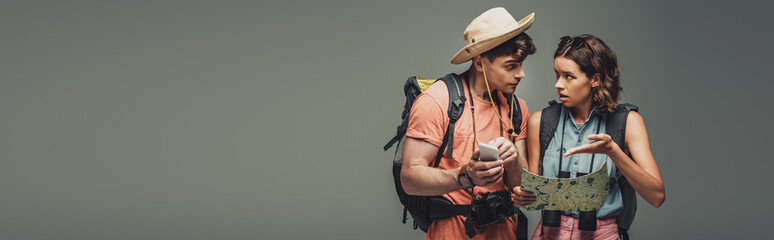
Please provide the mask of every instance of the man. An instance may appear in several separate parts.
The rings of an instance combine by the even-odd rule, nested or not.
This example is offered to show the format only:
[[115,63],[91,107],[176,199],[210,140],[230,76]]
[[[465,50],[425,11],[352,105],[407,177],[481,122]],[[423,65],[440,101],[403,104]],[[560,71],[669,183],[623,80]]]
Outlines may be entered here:
[[[520,171],[526,165],[526,125],[529,111],[523,99],[507,99],[503,94],[513,94],[517,85],[525,75],[521,65],[524,59],[536,51],[530,37],[523,32],[533,24],[534,12],[518,22],[503,8],[492,8],[473,20],[463,32],[467,45],[452,58],[451,63],[457,65],[471,60],[470,68],[460,75],[466,100],[463,113],[455,125],[453,141],[448,143],[453,149],[453,158],[442,157],[438,168],[432,167],[449,123],[447,112],[449,101],[446,85],[441,81],[436,82],[416,99],[411,110],[403,154],[404,161],[401,171],[401,181],[405,192],[412,195],[433,196],[440,195],[457,205],[471,204],[473,197],[486,193],[512,189],[520,184]],[[450,218],[435,220],[428,230],[427,239],[468,239],[465,229],[466,216],[457,215]],[[515,215],[504,220],[478,229],[474,239],[516,239],[517,220]],[[499,159],[492,161],[479,160],[478,142],[487,143],[499,149]],[[511,104],[520,104],[522,114],[522,125],[514,127],[508,115]],[[520,135],[511,134],[516,128],[520,128]]]

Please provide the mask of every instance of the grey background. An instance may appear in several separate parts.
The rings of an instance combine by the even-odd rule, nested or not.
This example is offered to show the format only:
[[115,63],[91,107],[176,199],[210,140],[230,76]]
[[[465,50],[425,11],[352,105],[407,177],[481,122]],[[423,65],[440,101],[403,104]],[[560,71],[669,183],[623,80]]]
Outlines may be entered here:
[[[624,87],[623,100],[640,105],[667,191],[666,203],[658,210],[642,202],[631,234],[634,239],[717,239],[765,237],[772,212],[769,172],[773,165],[770,160],[771,115],[768,105],[773,85],[771,75],[773,3],[769,1],[514,1],[330,1],[47,1],[2,1],[0,10],[0,239],[422,239],[424,234],[400,223],[401,207],[394,192],[390,171],[392,151],[384,152],[380,148],[393,134],[403,102],[402,83],[410,74],[431,77],[464,70],[467,65],[450,65],[449,60],[464,44],[461,33],[473,17],[494,6],[505,6],[517,19],[536,11],[536,22],[529,31],[539,50],[525,62],[526,76],[516,93],[528,102],[531,111],[538,111],[554,98],[552,53],[560,36],[590,33],[604,39],[619,56]],[[539,219],[532,213],[530,231]]]

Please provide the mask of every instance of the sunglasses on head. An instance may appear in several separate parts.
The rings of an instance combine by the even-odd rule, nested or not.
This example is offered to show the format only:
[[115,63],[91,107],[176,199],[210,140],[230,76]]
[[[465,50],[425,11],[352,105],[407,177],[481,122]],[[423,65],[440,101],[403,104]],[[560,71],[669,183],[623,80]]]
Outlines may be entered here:
[[563,36],[563,38],[562,36],[558,45],[560,47],[565,46],[569,44],[572,48],[576,49],[580,47],[584,42],[585,44],[585,40],[579,37],[575,37]]

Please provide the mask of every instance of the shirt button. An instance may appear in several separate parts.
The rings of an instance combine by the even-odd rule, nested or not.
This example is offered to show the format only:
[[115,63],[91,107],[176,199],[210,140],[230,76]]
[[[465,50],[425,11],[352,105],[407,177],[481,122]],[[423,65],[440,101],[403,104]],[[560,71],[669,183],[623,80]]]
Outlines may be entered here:
[[574,162],[574,165],[578,165],[578,162]]

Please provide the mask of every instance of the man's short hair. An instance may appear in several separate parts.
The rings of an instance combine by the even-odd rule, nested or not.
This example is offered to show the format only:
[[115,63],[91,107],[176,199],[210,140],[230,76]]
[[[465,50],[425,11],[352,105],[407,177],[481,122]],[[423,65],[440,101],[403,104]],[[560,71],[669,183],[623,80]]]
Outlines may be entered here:
[[482,57],[486,57],[489,61],[493,61],[497,58],[503,56],[512,56],[519,62],[524,61],[527,56],[536,53],[536,48],[533,43],[531,38],[527,33],[522,33],[514,37],[499,45],[492,49],[481,54]]

